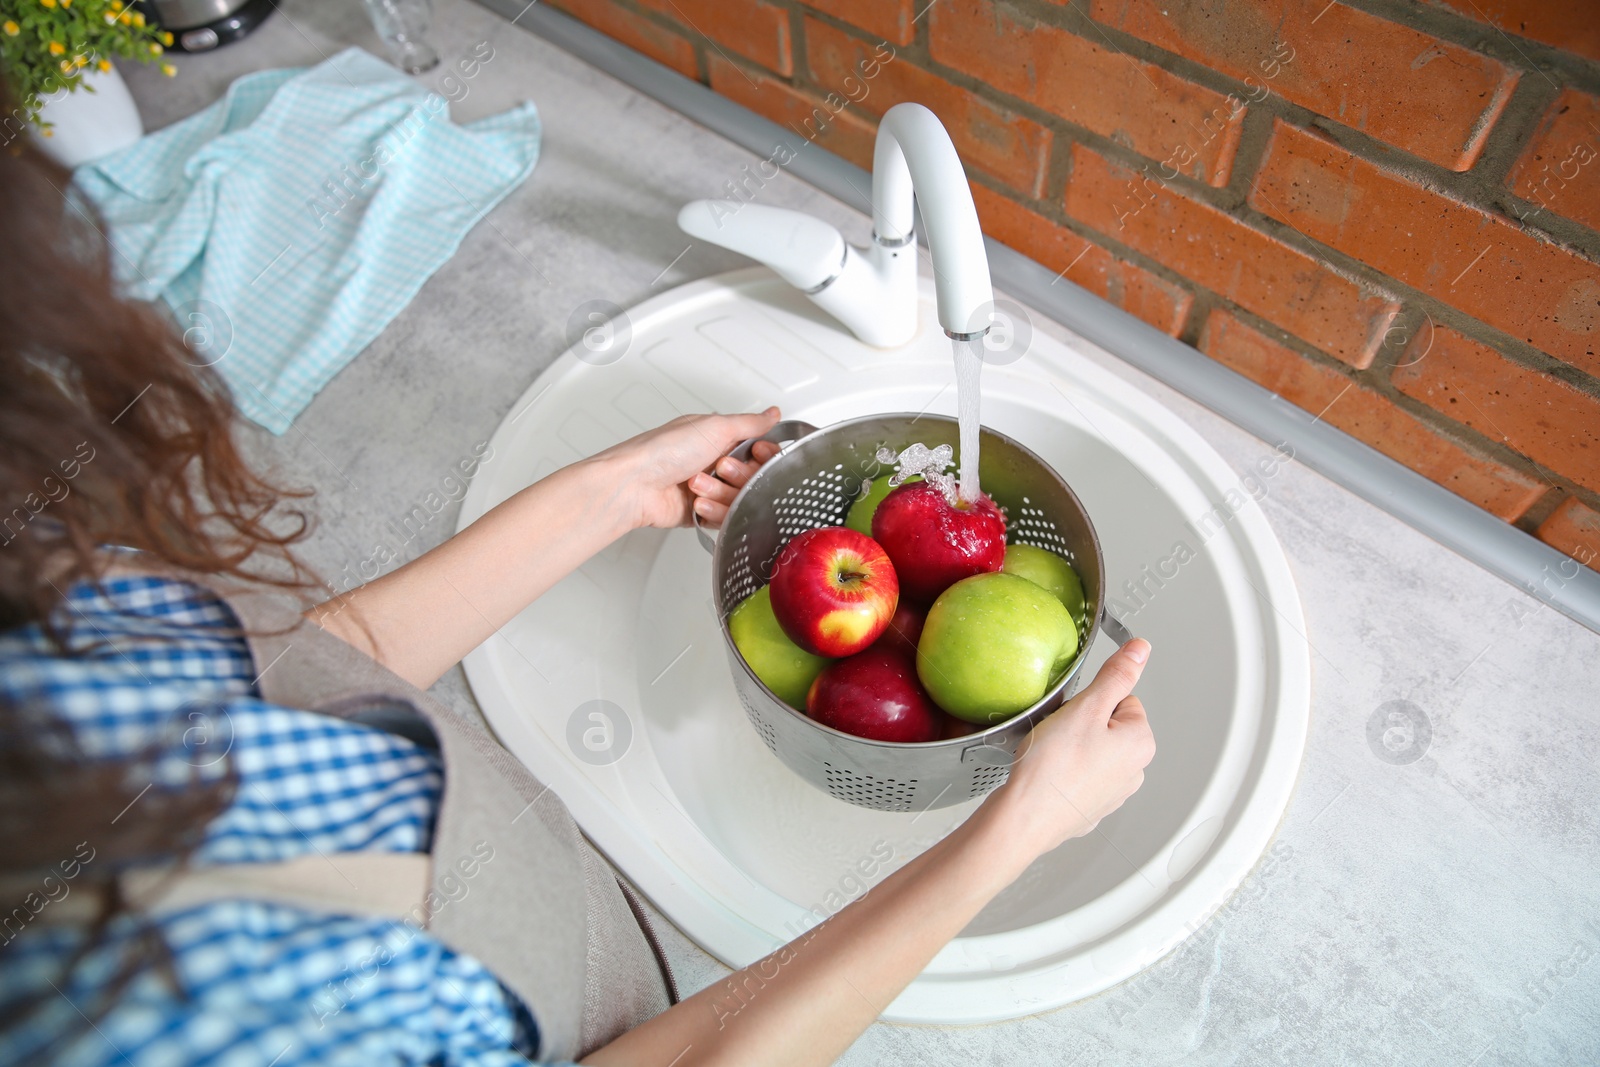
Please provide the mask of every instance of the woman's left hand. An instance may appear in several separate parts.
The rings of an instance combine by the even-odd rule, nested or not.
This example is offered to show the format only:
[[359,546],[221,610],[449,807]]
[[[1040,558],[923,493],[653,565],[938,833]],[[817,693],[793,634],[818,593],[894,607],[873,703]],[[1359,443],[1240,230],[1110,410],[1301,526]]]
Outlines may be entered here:
[[729,415],[708,414],[681,416],[660,427],[625,441],[595,456],[594,460],[608,468],[633,517],[635,526],[672,527],[689,524],[696,513],[709,526],[720,526],[735,495],[756,469],[778,451],[777,446],[763,441],[753,449],[753,463],[736,460],[727,454],[742,441],[768,432],[777,422],[781,413],[775,405],[760,413]]

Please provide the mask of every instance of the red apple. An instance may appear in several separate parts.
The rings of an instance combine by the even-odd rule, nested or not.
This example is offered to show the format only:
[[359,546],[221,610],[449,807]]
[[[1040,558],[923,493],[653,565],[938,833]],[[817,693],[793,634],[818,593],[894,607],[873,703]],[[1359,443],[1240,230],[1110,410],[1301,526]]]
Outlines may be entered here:
[[975,502],[951,504],[938,486],[925,482],[904,484],[885,496],[873,516],[873,536],[894,564],[903,598],[925,608],[954,582],[981,573],[999,571],[1005,562],[1005,519],[991,498],[982,493]]
[[796,644],[812,654],[833,657],[849,656],[870,646],[886,628],[896,609],[900,586],[891,560],[873,538],[843,526],[814,529],[795,536],[779,553],[770,584],[771,607],[783,632]]
[[806,714],[824,725],[857,736],[880,741],[911,743],[940,739],[944,715],[932,703],[918,679],[914,661],[892,647],[881,644],[827,666],[812,683],[806,700]]
[[942,721],[940,739],[949,739],[972,734],[978,732],[980,728],[978,725],[965,721],[947,713],[941,712]]
[[899,650],[914,661],[916,657],[917,647],[925,620],[925,613],[905,601],[901,601],[883,634],[879,639],[879,643]]

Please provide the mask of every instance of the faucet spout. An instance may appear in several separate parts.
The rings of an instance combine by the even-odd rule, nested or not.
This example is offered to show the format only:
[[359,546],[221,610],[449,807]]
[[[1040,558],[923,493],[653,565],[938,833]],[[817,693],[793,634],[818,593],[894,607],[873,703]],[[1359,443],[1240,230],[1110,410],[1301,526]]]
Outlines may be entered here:
[[920,104],[903,103],[890,108],[880,123],[875,148],[873,174],[873,216],[875,241],[889,245],[905,242],[913,236],[913,198],[920,206],[933,266],[939,323],[951,338],[966,339],[982,335],[989,327],[993,293],[981,228],[962,164],[948,134],[933,112]]
[[703,200],[684,205],[678,223],[688,235],[759,259],[868,344],[891,349],[915,338],[919,323],[916,236],[913,231],[914,203],[920,206],[934,272],[938,321],[947,335],[967,341],[987,333],[993,312],[993,294],[982,232],[960,159],[944,127],[930,110],[915,103],[902,103],[888,110],[878,129],[873,171],[873,238],[866,248],[850,247],[832,225],[790,210],[726,200]]

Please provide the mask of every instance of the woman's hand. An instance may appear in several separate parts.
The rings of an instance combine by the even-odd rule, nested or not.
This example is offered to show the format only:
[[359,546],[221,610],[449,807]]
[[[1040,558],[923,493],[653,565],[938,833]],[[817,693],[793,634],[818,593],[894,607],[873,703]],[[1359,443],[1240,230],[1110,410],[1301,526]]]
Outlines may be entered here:
[[1007,783],[952,832],[814,928],[762,960],[711,985],[590,1054],[583,1063],[603,1067],[672,1062],[680,1067],[728,1063],[749,1067],[816,1067],[832,1063],[974,917],[1043,852],[1090,830],[1138,788],[1155,748],[1141,705],[1130,693],[1150,652],[1148,643],[1135,639],[1110,658],[1089,687],[1032,731]]
[[722,456],[713,468],[714,474],[699,473],[689,479],[687,486],[694,495],[693,510],[708,527],[719,528],[727,515],[729,506],[738,492],[759,467],[779,453],[779,445],[768,441],[757,441],[752,447],[752,461],[741,461],[730,455]]
[[1130,694],[1147,662],[1151,645],[1142,639],[1133,639],[1107,660],[1089,686],[1034,728],[1019,747],[1017,761],[1006,784],[991,795],[991,802],[1021,842],[1040,855],[1069,839],[1088,834],[1143,784],[1144,770],[1155,754],[1155,742],[1140,699]]
[[694,513],[710,526],[720,525],[735,494],[756,469],[778,451],[777,446],[762,441],[754,448],[754,462],[740,462],[727,454],[742,441],[765,434],[779,421],[778,407],[754,414],[682,416],[658,428],[625,441],[593,457],[595,463],[606,469],[636,526],[671,527],[689,524]]
[[[769,432],[780,415],[776,406],[757,414],[685,416],[555,472],[511,496],[444,543],[394,571],[311,609],[307,616],[420,688],[425,688],[539,596],[629,530],[644,526],[670,527],[688,523],[693,512],[719,524],[738,488],[777,447],[756,448],[754,463],[733,462],[726,454],[743,440]],[[716,464],[720,479],[702,472]]]

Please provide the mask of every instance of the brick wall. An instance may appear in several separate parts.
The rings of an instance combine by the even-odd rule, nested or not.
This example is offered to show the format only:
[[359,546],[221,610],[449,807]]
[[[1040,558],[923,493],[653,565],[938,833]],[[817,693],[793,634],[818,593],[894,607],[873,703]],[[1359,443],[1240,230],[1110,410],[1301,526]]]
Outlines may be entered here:
[[1575,0],[855,0],[548,0],[588,24],[868,169],[876,120],[890,105],[912,99],[938,112],[964,158],[986,232],[1502,518],[1600,570],[1600,7]]

